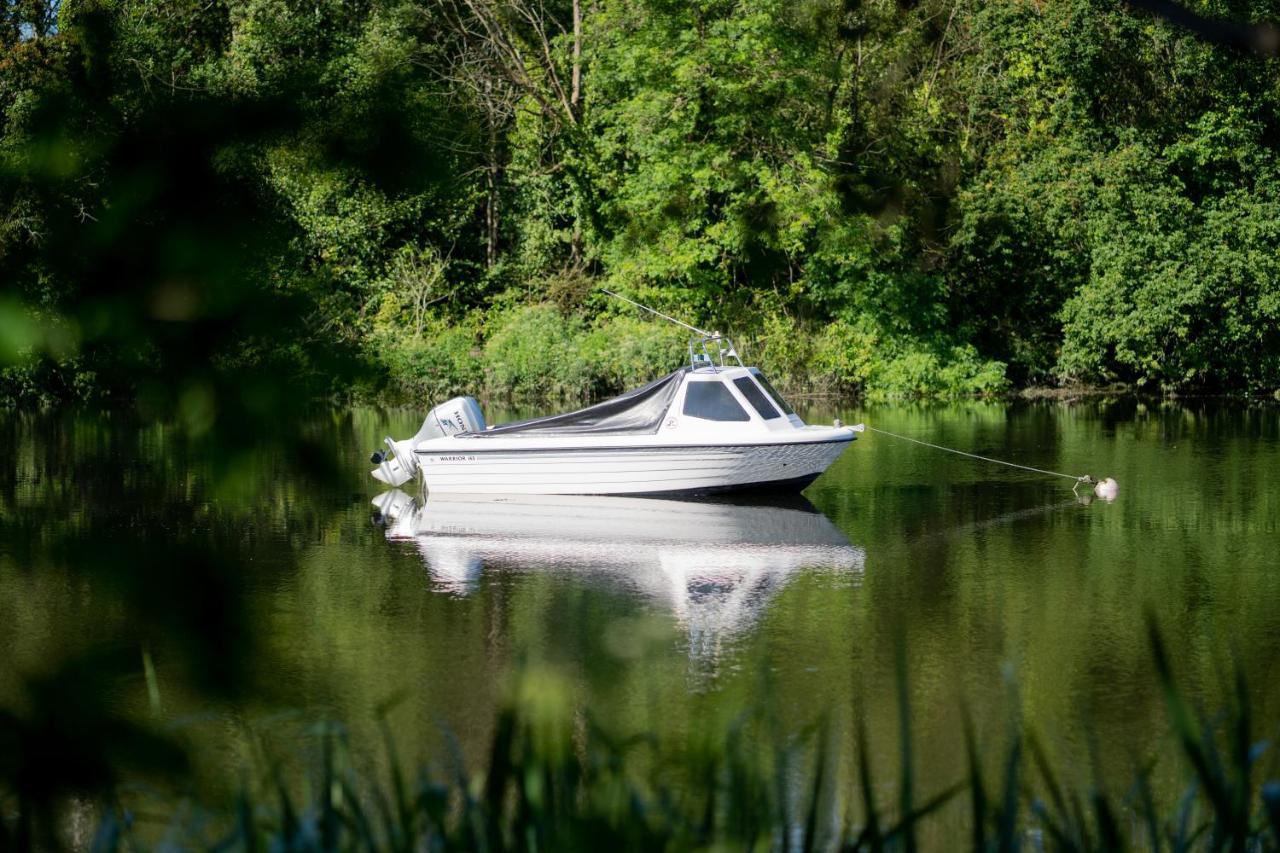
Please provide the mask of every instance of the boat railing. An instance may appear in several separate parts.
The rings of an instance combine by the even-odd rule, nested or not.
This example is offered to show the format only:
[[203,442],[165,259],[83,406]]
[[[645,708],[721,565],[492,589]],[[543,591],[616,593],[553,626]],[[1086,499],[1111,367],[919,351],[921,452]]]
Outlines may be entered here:
[[729,338],[716,333],[708,335],[692,337],[689,342],[689,356],[692,369],[707,368],[714,370],[732,366],[734,361],[740,367],[745,366]]

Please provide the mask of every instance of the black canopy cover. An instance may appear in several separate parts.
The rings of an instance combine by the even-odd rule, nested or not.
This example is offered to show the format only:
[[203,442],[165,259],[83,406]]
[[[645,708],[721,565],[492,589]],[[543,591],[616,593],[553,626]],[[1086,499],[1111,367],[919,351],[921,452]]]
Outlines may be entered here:
[[483,431],[458,434],[457,438],[522,437],[576,435],[592,435],[653,434],[657,432],[685,374],[691,368],[685,367],[642,387],[594,405],[572,412],[498,425]]

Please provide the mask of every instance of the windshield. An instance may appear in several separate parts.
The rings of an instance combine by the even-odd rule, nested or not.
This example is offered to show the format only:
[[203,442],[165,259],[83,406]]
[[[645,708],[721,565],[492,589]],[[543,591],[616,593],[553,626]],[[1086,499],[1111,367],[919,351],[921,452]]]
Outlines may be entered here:
[[754,376],[786,415],[790,415],[795,414],[794,410],[776,390],[762,372],[753,371]]
[[733,381],[762,419],[769,420],[781,417],[778,410],[750,377],[743,376]]
[[694,381],[688,383],[682,414],[688,416],[718,421],[748,421],[750,417],[733,396],[727,387],[720,380]]

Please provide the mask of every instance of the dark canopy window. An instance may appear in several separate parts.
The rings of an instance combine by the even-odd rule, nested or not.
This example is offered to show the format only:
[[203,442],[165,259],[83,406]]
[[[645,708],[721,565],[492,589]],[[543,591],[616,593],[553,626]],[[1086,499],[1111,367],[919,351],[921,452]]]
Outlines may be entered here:
[[794,414],[794,410],[776,390],[762,373],[758,372],[752,373],[760,383],[786,415]]
[[743,377],[733,380],[735,384],[751,405],[764,420],[770,420],[782,417],[779,412],[750,377]]
[[683,415],[718,421],[749,421],[749,416],[725,385],[718,381],[696,381],[688,383],[683,409]]

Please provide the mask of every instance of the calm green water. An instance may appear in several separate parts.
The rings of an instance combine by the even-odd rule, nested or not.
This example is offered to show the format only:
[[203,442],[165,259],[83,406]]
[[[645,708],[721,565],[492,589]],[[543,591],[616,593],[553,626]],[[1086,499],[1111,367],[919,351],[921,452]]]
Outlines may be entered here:
[[[804,494],[809,504],[657,504],[634,513],[627,503],[580,504],[517,514],[425,502],[416,521],[374,523],[366,458],[381,436],[415,432],[419,412],[333,411],[296,428],[310,443],[300,451],[283,443],[237,452],[125,413],[9,414],[0,424],[0,707],[37,717],[48,703],[157,728],[195,756],[192,771],[162,785],[215,800],[234,787],[258,737],[274,752],[301,750],[315,719],[343,719],[355,745],[372,755],[377,709],[384,705],[402,754],[429,761],[443,758],[449,731],[474,769],[480,769],[497,707],[515,688],[512,672],[531,672],[619,735],[648,730],[676,743],[715,739],[748,707],[768,707],[783,738],[828,715],[848,770],[852,720],[864,714],[888,800],[899,771],[895,642],[905,643],[920,787],[935,791],[964,775],[961,707],[968,704],[982,741],[1001,744],[1016,711],[1067,771],[1124,789],[1136,764],[1157,757],[1161,796],[1175,796],[1184,776],[1172,748],[1146,637],[1146,612],[1158,618],[1185,688],[1212,708],[1238,665],[1248,678],[1255,712],[1271,735],[1280,723],[1280,530],[1280,414],[1274,406],[1117,402],[809,408],[810,422],[843,419],[1040,467],[1119,479],[1115,503],[1077,501],[1068,484],[868,435]],[[39,692],[52,672],[82,679],[83,691]],[[149,693],[143,651],[156,667]],[[945,816],[932,841],[949,837]]]

